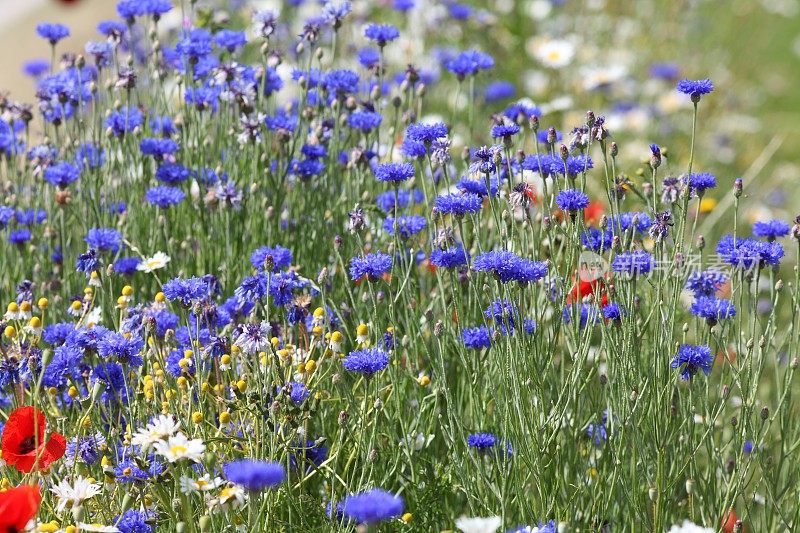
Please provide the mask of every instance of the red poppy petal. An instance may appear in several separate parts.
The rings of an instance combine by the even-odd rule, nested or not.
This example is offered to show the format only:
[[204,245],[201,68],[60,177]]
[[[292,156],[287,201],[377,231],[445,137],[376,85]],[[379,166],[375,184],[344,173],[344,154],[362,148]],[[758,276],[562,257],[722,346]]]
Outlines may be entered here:
[[9,489],[0,493],[0,531],[22,531],[30,520],[36,515],[41,501],[41,495],[39,485],[21,485],[23,486]]
[[46,445],[39,461],[39,468],[46,469],[51,464],[64,456],[66,449],[66,441],[65,437],[58,433],[52,433],[50,439]]

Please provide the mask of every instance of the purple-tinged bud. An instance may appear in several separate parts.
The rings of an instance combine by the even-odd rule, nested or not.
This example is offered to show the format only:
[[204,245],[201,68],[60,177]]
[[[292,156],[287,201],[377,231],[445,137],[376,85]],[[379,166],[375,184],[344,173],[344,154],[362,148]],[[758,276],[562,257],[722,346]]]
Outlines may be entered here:
[[736,178],[734,182],[734,187],[733,189],[734,197],[737,198],[741,197],[743,190],[743,182],[742,178]]

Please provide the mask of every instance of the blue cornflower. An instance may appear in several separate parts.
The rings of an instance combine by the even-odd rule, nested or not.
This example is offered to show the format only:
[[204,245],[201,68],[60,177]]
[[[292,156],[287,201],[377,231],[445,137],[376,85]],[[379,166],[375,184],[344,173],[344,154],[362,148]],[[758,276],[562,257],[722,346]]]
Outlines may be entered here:
[[[412,215],[408,216],[402,216],[397,218],[396,222],[398,234],[402,239],[407,239],[423,230],[427,225],[427,221],[423,216],[417,215]],[[384,222],[383,227],[385,231],[391,235],[395,235],[395,219],[392,217],[387,217]]]
[[602,231],[596,228],[590,227],[581,235],[581,241],[588,249],[599,253],[610,249],[613,237],[611,230]]
[[503,334],[512,334],[515,326],[515,317],[517,314],[517,307],[510,300],[495,300],[484,312],[484,316],[488,319],[493,320],[500,327]]
[[789,224],[781,220],[762,221],[758,221],[753,224],[753,236],[765,238],[769,241],[773,241],[777,238],[785,236],[789,234],[791,230]]
[[368,69],[374,68],[378,66],[380,62],[380,55],[378,51],[373,48],[366,47],[359,50],[357,54],[359,63],[365,68]]
[[143,365],[143,360],[140,356],[140,352],[144,345],[143,339],[134,337],[128,338],[121,333],[109,333],[103,337],[98,344],[97,348],[99,355],[107,359],[113,357],[121,363],[136,367]]
[[164,156],[174,154],[179,148],[177,142],[171,139],[159,138],[143,138],[140,143],[140,151],[145,155],[153,156],[156,160],[160,160],[164,158]]
[[208,30],[201,28],[197,28],[190,31],[188,35],[182,39],[176,44],[175,51],[181,56],[188,58],[190,62],[196,63],[212,52],[212,36]]
[[320,144],[304,144],[301,149],[301,153],[309,159],[318,159],[326,157],[328,152],[325,146]]
[[352,10],[351,3],[346,0],[338,3],[330,1],[325,3],[323,10],[323,16],[328,24],[330,24],[336,31],[341,26],[342,20],[350,14]]
[[540,117],[542,114],[541,110],[536,106],[527,104],[524,100],[510,105],[503,111],[503,115],[516,122],[520,121],[520,119],[524,120],[528,120],[532,117]]
[[416,189],[412,190],[398,190],[395,194],[395,191],[387,191],[380,194],[376,197],[376,205],[387,214],[394,212],[396,202],[399,210],[406,208],[412,202],[419,204],[424,201],[424,196],[421,190]]
[[455,3],[450,3],[448,6],[448,11],[450,16],[455,20],[467,20],[472,15],[473,11],[471,7],[467,5],[463,4]]
[[708,188],[715,188],[717,184],[716,177],[709,173],[694,173],[688,176],[688,184],[692,193],[702,196]]
[[554,158],[551,162],[551,170],[560,174],[564,174],[566,169],[566,173],[570,176],[576,176],[588,170],[593,168],[593,160],[587,155],[582,154],[577,156],[568,155],[566,162],[566,168],[563,160]]
[[348,94],[356,93],[358,90],[359,76],[355,72],[348,70],[333,70],[325,74],[321,81],[321,86],[331,94],[334,94],[338,97]]
[[379,127],[382,121],[382,116],[379,112],[353,112],[348,118],[348,123],[350,127],[357,129],[365,133]]
[[[512,98],[516,95],[516,89],[513,83],[503,80],[498,80],[488,84],[484,90],[484,99],[487,103],[491,103]],[[517,120],[517,115],[507,117],[513,120]]]
[[684,94],[690,95],[692,102],[698,102],[703,95],[711,93],[714,89],[714,85],[710,79],[706,78],[701,80],[692,80],[684,79],[679,81],[676,87],[677,91]]
[[96,67],[100,69],[110,66],[113,52],[113,47],[108,41],[90,41],[86,43],[85,48],[86,53],[90,55],[94,58]]
[[38,78],[45,74],[49,73],[50,69],[50,61],[43,59],[35,59],[27,61],[23,65],[23,72],[27,75],[34,78]]
[[122,236],[120,232],[112,228],[91,228],[84,240],[91,248],[101,252],[106,251],[110,251],[113,255],[119,251],[122,240]]
[[458,78],[463,80],[466,76],[477,74],[479,71],[491,69],[494,65],[494,60],[490,55],[474,50],[467,50],[459,54],[445,63],[445,68],[456,75]]
[[305,384],[298,382],[292,382],[287,385],[291,388],[289,394],[292,401],[297,405],[303,403],[310,395],[309,391]]
[[65,161],[61,161],[48,166],[44,171],[44,179],[52,185],[63,189],[78,180],[80,176],[80,170],[73,164]]
[[209,294],[208,285],[202,278],[196,277],[192,277],[187,279],[178,278],[174,278],[163,285],[162,291],[166,298],[171,301],[177,300],[185,307],[189,307],[192,303],[206,298]]
[[402,497],[393,495],[381,489],[377,488],[366,492],[347,496],[341,503],[341,512],[345,517],[361,524],[374,524],[400,516],[404,509],[404,502]]
[[378,252],[367,254],[362,257],[358,256],[354,256],[351,260],[350,265],[350,271],[351,279],[355,281],[360,279],[365,276],[371,281],[378,280],[385,273],[390,272],[392,265],[392,259],[389,255]]
[[149,127],[152,132],[163,137],[169,137],[176,133],[176,129],[171,117],[165,116],[152,115],[149,122]]
[[136,107],[132,107],[123,108],[118,111],[113,111],[106,119],[104,124],[107,129],[110,129],[114,136],[120,137],[127,133],[132,131],[143,124],[143,118],[141,113]]
[[275,306],[285,306],[290,304],[294,297],[294,291],[303,288],[307,286],[307,282],[299,278],[295,271],[286,271],[273,274],[270,278],[269,293]]
[[117,4],[117,12],[122,19],[131,20],[138,16],[145,16],[149,15],[157,19],[162,15],[168,12],[172,9],[172,3],[168,0],[120,0]]
[[84,273],[88,276],[99,268],[100,264],[96,250],[91,249],[84,253],[79,255],[76,261],[76,270]]
[[455,246],[447,249],[436,249],[431,252],[430,261],[435,267],[452,269],[467,264],[469,260],[469,254],[459,242]]
[[607,440],[608,436],[608,431],[606,425],[606,415],[604,415],[603,422],[595,424],[593,423],[588,425],[586,432],[588,437],[593,441],[595,447],[599,447]]
[[693,292],[696,297],[707,296],[713,296],[728,279],[728,275],[720,271],[712,270],[692,273],[688,278],[685,288]]
[[409,163],[384,163],[374,167],[374,173],[378,181],[384,182],[397,183],[405,181],[413,177],[415,173],[413,165]]
[[456,216],[462,216],[468,213],[475,213],[481,210],[482,206],[482,198],[476,194],[471,193],[461,194],[453,194],[438,195],[435,201],[435,206],[438,212],[442,214],[452,214]]
[[167,208],[181,203],[185,197],[185,193],[179,188],[167,186],[157,186],[147,190],[145,194],[145,198],[147,202],[160,208]]
[[465,347],[473,349],[489,348],[491,346],[492,336],[490,330],[485,326],[476,326],[478,327],[464,328],[462,331],[462,337]]
[[748,270],[757,267],[769,265],[778,265],[784,254],[783,247],[777,242],[765,242],[747,238],[737,237],[734,242],[733,236],[727,235],[720,239],[716,248],[717,254],[726,262],[736,267]]
[[42,336],[43,340],[50,345],[55,346],[63,344],[71,333],[76,330],[74,324],[67,322],[60,323],[53,323],[45,327]]
[[106,444],[106,440],[101,433],[80,437],[72,437],[67,443],[65,457],[65,463],[70,466],[74,465],[76,460],[80,460],[85,464],[90,466],[96,463],[100,458],[101,452],[100,447]]
[[182,165],[177,163],[164,163],[157,168],[156,175],[156,179],[164,183],[171,185],[175,185],[184,181],[189,178],[191,171]]
[[126,24],[115,20],[108,20],[98,23],[97,28],[98,33],[114,40],[119,41],[121,36],[125,34],[128,28]]
[[92,143],[83,143],[77,148],[75,155],[75,163],[81,171],[85,168],[94,169],[102,166],[105,160],[105,152],[100,148]]
[[360,373],[368,377],[370,377],[379,371],[384,369],[388,366],[389,360],[389,354],[381,349],[375,348],[359,350],[350,352],[342,361],[344,368],[349,371]]
[[[600,310],[595,306],[591,304],[581,304],[580,307],[579,328],[582,329],[589,325],[594,325],[599,321],[601,314]],[[564,308],[562,316],[565,323],[568,324],[572,322],[572,306],[569,305]]]
[[700,345],[683,344],[679,348],[678,353],[671,363],[671,367],[680,370],[681,376],[684,380],[688,380],[696,374],[698,370],[702,370],[707,376],[710,373],[714,359],[709,347]]
[[475,433],[468,436],[467,441],[468,446],[476,449],[482,451],[490,450],[497,444],[498,440],[492,433]]
[[129,276],[135,274],[140,263],[141,263],[141,259],[132,256],[130,257],[121,257],[114,262],[114,274],[128,275]]
[[654,222],[648,214],[641,212],[624,212],[610,218],[609,225],[610,232],[616,231],[618,227],[622,231],[626,231],[632,228],[636,231],[642,233],[647,232]]
[[6,206],[0,205],[0,229],[5,229],[11,221],[15,218],[16,212],[13,208]]
[[736,314],[736,309],[732,301],[706,296],[696,298],[691,307],[691,313],[700,318],[704,318],[712,327],[719,319],[728,319],[733,318]]
[[126,373],[120,363],[104,361],[96,365],[92,373],[92,384],[101,383],[104,385],[101,394],[101,399],[107,403],[118,403],[127,404],[130,387],[126,381],[125,377]]
[[[17,210],[13,215],[18,225],[23,226],[31,226],[41,224],[47,219],[47,214],[45,210],[39,209],[31,209]],[[3,224],[2,219],[0,219],[0,224]]]
[[83,362],[83,352],[79,347],[71,345],[63,345],[57,347],[54,351],[53,356],[51,361],[44,370],[42,377],[42,384],[46,387],[52,387],[63,389],[69,384],[69,379],[78,378],[81,371],[80,366]]
[[271,247],[265,246],[253,251],[249,259],[252,266],[256,269],[264,269],[268,257],[272,257],[271,261],[273,265],[272,271],[275,272],[287,268],[291,265],[293,258],[292,252],[287,248],[280,246]]
[[603,317],[607,320],[612,320],[618,323],[625,315],[625,309],[616,303],[611,303],[603,307]]
[[637,250],[638,251],[623,252],[617,255],[614,259],[611,266],[613,271],[618,273],[632,275],[645,274],[651,271],[654,266],[654,260],[651,254],[645,251]]
[[406,134],[406,138],[423,143],[430,144],[437,139],[442,138],[446,138],[448,135],[448,131],[447,126],[443,123],[412,123],[407,127]]
[[400,150],[405,157],[410,159],[419,158],[423,158],[429,153],[424,143],[406,138],[401,145]]
[[214,41],[218,47],[226,49],[229,53],[233,53],[236,49],[244,46],[247,41],[244,31],[238,31],[227,29],[223,29],[214,34]]
[[49,41],[51,45],[55,45],[59,41],[69,36],[70,35],[70,31],[68,27],[62,24],[56,23],[41,23],[36,26],[36,32],[40,37]]
[[186,90],[184,99],[187,104],[194,104],[195,108],[201,111],[209,110],[213,113],[218,110],[218,104],[221,93],[221,89],[217,86],[208,86],[204,86],[191,88]]
[[474,179],[470,177],[464,176],[457,185],[459,189],[465,192],[475,194],[482,197],[487,196],[491,193],[491,196],[496,196],[498,192],[499,186],[498,179],[492,176],[489,180],[489,188],[487,191],[487,185],[485,179]]
[[502,283],[507,283],[511,281],[517,281],[521,283],[533,282],[545,276],[547,272],[547,264],[522,258],[509,251],[491,251],[478,255],[473,262],[473,269],[477,272],[490,272]]
[[513,122],[509,124],[500,124],[493,126],[491,130],[491,134],[493,138],[499,138],[508,139],[520,132],[520,126]]
[[676,63],[663,62],[659,63],[653,63],[649,69],[649,75],[654,78],[671,81],[677,78],[680,74],[680,68]]
[[228,462],[223,466],[223,470],[227,479],[251,492],[256,492],[275,487],[283,483],[286,479],[286,473],[284,468],[281,463],[248,459],[237,460],[239,461]]
[[556,197],[556,203],[561,210],[566,211],[572,214],[589,206],[589,199],[587,195],[580,190],[570,189],[566,189],[559,192]]
[[279,110],[276,114],[265,118],[265,123],[268,130],[278,132],[284,132],[291,133],[297,128],[298,120],[297,116],[293,114],[287,114],[284,110]]
[[121,533],[153,533],[153,527],[147,522],[155,516],[153,512],[141,511],[134,509],[129,509],[120,516],[113,519],[112,522]]
[[393,41],[399,37],[400,33],[396,27],[386,24],[369,24],[364,31],[364,35],[369,39],[375,41],[378,46],[382,48],[389,42]]
[[[149,466],[145,467],[146,470],[142,468],[128,455],[130,452],[126,450],[123,457],[114,468],[115,480],[125,483],[132,483],[143,482],[163,473],[165,468],[162,462],[153,460],[152,455],[148,457]],[[104,401],[116,401],[112,391],[109,397]],[[127,396],[125,396],[125,402],[127,402]]]

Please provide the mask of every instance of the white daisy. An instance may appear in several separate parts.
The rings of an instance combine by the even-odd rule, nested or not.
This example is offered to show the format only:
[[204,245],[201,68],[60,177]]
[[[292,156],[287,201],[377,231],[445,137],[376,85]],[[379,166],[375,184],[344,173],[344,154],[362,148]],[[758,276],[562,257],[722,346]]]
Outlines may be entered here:
[[155,418],[144,428],[139,429],[133,436],[131,441],[134,446],[139,446],[144,450],[157,442],[167,439],[175,434],[180,428],[180,422],[171,415],[160,415]]
[[212,480],[209,474],[207,474],[197,479],[184,475],[180,477],[180,489],[182,493],[187,494],[202,492],[214,489],[222,485],[224,482],[221,478],[217,477]]
[[146,258],[137,266],[137,270],[149,273],[164,267],[169,263],[171,258],[163,252],[158,251],[150,258]]
[[495,533],[498,528],[502,525],[502,520],[500,517],[496,516],[485,518],[478,517],[470,518],[463,516],[456,520],[455,525],[462,533]]
[[200,462],[205,451],[205,446],[201,439],[189,439],[182,433],[180,432],[175,435],[170,437],[167,441],[160,440],[154,444],[154,452],[162,456],[170,462],[175,462],[186,459],[196,462]]
[[82,505],[84,501],[89,499],[100,493],[101,489],[100,485],[92,482],[81,476],[79,476],[75,479],[74,484],[70,484],[66,479],[62,480],[50,489],[58,499],[57,508],[58,512],[62,512],[68,507],[73,509]]
[[218,505],[223,508],[231,508],[235,509],[243,506],[247,499],[247,495],[243,487],[233,484],[226,487],[221,490],[217,499],[211,500],[209,502],[209,507],[216,505]]

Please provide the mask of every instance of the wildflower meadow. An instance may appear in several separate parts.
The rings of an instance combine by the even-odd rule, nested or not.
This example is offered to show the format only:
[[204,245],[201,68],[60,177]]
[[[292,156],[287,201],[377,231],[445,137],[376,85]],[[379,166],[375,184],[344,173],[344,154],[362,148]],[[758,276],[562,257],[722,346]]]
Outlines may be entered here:
[[[37,50],[11,50],[31,82],[31,94],[0,96],[0,458],[0,532],[445,532],[778,532],[800,528],[800,387],[795,376],[800,354],[800,215],[769,200],[770,171],[779,143],[770,135],[736,136],[737,81],[707,60],[659,56],[657,49],[621,56],[651,24],[631,28],[603,2],[542,0],[458,3],[454,0],[307,1],[119,0],[116,19],[91,21],[97,36],[78,50],[65,46],[72,29],[51,19],[29,29],[39,37]],[[690,31],[664,17],[675,41]]]

